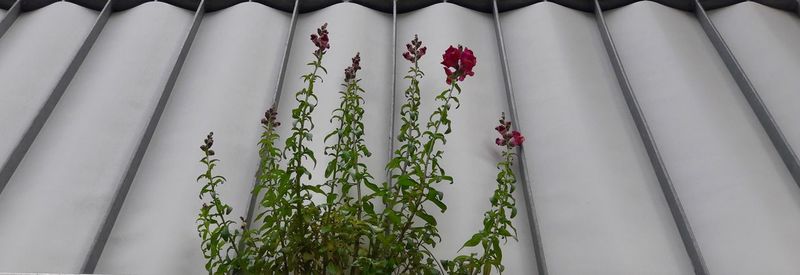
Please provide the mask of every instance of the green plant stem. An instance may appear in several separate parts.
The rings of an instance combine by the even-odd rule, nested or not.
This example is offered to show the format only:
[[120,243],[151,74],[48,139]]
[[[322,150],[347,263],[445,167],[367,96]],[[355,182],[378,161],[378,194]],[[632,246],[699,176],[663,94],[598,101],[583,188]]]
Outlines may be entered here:
[[[435,152],[434,147],[437,141],[431,137],[432,139],[428,141],[431,145],[429,150],[423,156],[424,161],[422,174],[420,175],[419,182],[419,193],[414,202],[411,206],[411,210],[406,218],[407,218],[406,222],[401,230],[397,240],[397,241],[401,243],[406,233],[414,222],[414,218],[419,210],[419,207],[423,201],[424,195],[423,195],[425,188],[431,183],[427,181],[429,177],[428,173],[428,169],[430,165],[430,162],[434,157]],[[456,86],[457,81],[453,80],[447,92],[447,97],[442,105],[446,110],[450,111],[450,106],[449,104],[453,97],[452,93]],[[441,126],[441,122],[434,122],[434,136],[440,134]]]
[[[312,105],[307,103],[310,96],[313,92],[314,84],[316,80],[318,69],[321,67],[322,55],[316,55],[317,59],[311,76],[308,80],[308,84],[302,95],[305,96],[302,100],[297,99],[301,104],[298,119],[300,126],[298,129],[297,139],[298,139],[290,165],[294,169],[289,171],[294,173],[293,185],[294,189],[295,203],[295,216],[293,230],[296,234],[305,234],[306,228],[303,215],[303,203],[305,200],[302,193],[302,184],[301,179],[304,174],[308,172],[305,168],[302,168],[303,173],[300,173],[305,149],[303,143],[311,129],[306,129],[306,120],[311,119],[309,115],[313,109]],[[300,262],[302,258],[302,254],[305,247],[300,246],[301,251],[295,251],[299,254],[292,256],[297,258],[293,269],[296,273],[300,271]],[[302,104],[306,101],[306,105]]]

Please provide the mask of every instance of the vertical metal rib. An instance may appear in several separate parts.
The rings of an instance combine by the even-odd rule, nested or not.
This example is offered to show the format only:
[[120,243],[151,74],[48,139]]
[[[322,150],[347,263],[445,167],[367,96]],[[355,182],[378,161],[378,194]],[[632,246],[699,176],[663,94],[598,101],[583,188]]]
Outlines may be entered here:
[[[286,38],[285,48],[282,59],[282,63],[277,80],[276,86],[272,100],[271,106],[274,108],[278,108],[281,93],[282,93],[285,76],[291,51],[291,49],[297,18],[299,14],[299,9],[300,1],[296,0],[294,6],[289,27],[289,32]],[[252,221],[256,207],[257,201],[258,199],[257,194],[251,192],[251,196],[249,202],[245,220],[248,226],[253,225]],[[258,179],[260,175],[260,159],[256,169],[254,185],[258,183]],[[240,247],[245,244],[239,243]]]
[[20,12],[21,8],[21,0],[16,0],[7,12],[4,18],[0,22],[0,39],[10,27],[14,23]]
[[604,19],[603,12],[597,0],[595,0],[595,13],[601,35],[627,105],[637,128],[667,203],[695,272],[698,275],[708,275],[708,270],[682,205],[669,176],[669,174],[658,149],[640,106],[632,89],[608,28]]
[[746,99],[787,168],[797,185],[800,186],[800,161],[788,142],[755,88],[736,59],[733,53],[724,40],[710,19],[699,1],[695,0],[695,12],[700,23],[728,69],[735,80],[742,93]]
[[[26,130],[19,142],[15,147],[2,167],[0,167],[0,193],[1,193],[32,144],[52,112],[87,55],[105,25],[112,10],[112,0],[109,0],[97,18],[92,28],[59,80],[31,123]],[[14,19],[19,11],[22,0],[18,0],[9,11],[9,15],[13,14]],[[7,16],[0,24],[0,28],[6,24]],[[8,26],[0,30],[0,35],[7,30]]]
[[[532,190],[532,185],[527,168],[527,164],[524,145],[518,147],[518,158],[520,166],[520,178],[523,185],[524,198],[526,203],[529,225],[531,231],[536,260],[537,270],[539,275],[547,275],[548,273],[541,235],[539,230]],[[492,0],[495,27],[500,57],[511,120],[515,122],[518,131],[525,132],[520,127],[516,104],[507,57],[499,16],[497,4],[497,0]]]
[[287,67],[291,51],[296,24],[299,14],[300,0],[295,0],[294,8],[290,22],[289,31],[285,45],[285,49],[284,54],[282,58],[282,64],[280,72],[278,78],[278,82],[275,90],[273,99],[272,104],[273,107],[277,108],[280,101],[281,96]]
[[[103,223],[96,234],[90,250],[81,268],[81,273],[93,273],[115,223],[139,167],[160,119],[193,42],[205,12],[205,0],[201,0],[198,6],[187,34],[176,60],[171,70],[159,100],[143,134],[133,155],[122,180],[117,188],[110,207],[107,212]],[[109,1],[105,9],[111,10],[111,1]]]
[[[397,20],[397,0],[393,0],[392,35],[392,44],[393,46],[391,59],[392,61],[392,79],[391,108],[391,118],[390,127],[388,130],[388,139],[389,147],[387,164],[393,157],[394,147],[394,134],[396,122],[395,119],[397,90],[396,86],[397,70]],[[391,187],[393,180],[391,176],[391,171],[386,170],[387,181]]]

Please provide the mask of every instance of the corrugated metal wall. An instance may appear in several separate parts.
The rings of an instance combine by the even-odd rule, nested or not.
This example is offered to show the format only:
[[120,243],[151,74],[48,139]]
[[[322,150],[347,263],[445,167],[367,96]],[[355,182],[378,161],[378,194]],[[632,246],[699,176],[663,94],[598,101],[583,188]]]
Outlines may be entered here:
[[[504,262],[510,274],[800,274],[800,168],[794,149],[800,146],[800,18],[797,13],[773,7],[797,7],[791,3],[709,3],[707,13],[699,1],[670,7],[656,2],[574,4],[570,1],[542,2],[525,6],[513,1],[487,11],[484,3],[457,1],[459,5],[443,2],[405,13],[386,13],[379,4],[338,3],[308,13],[290,12],[251,1],[221,8],[202,2],[193,11],[161,2],[148,2],[120,11],[109,2],[101,9],[91,9],[69,2],[57,2],[24,12],[19,1],[0,11],[0,264],[0,272],[29,272],[138,274],[204,274],[195,223],[198,208],[196,176],[202,172],[197,146],[206,132],[214,130],[223,174],[229,179],[222,196],[235,207],[235,215],[246,215],[257,162],[258,118],[271,105],[277,103],[283,122],[294,105],[291,94],[300,88],[311,48],[306,35],[323,22],[330,23],[332,47],[325,61],[330,72],[318,89],[315,138],[333,129],[326,120],[336,106],[342,70],[357,51],[361,53],[366,104],[367,144],[374,153],[368,162],[376,181],[383,181],[397,119],[392,110],[401,103],[406,63],[400,56],[406,41],[418,33],[431,53],[421,63],[427,75],[423,85],[423,114],[432,112],[433,93],[444,87],[438,54],[451,44],[466,44],[479,56],[475,76],[465,82],[461,108],[456,111],[444,165],[457,182],[444,188],[449,211],[439,217],[444,239],[435,252],[446,257],[454,256],[460,246],[478,227],[493,187],[498,155],[492,128],[500,111],[509,113],[528,137],[520,162],[519,215],[515,221],[521,238],[506,245]],[[323,143],[312,148],[321,156]],[[313,172],[321,179],[323,166]]]

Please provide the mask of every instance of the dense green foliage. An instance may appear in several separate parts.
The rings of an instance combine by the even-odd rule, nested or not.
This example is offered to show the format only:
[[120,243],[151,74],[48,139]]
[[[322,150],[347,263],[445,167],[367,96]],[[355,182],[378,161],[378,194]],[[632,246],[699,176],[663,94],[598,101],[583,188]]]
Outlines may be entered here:
[[[355,55],[351,66],[346,69],[338,106],[333,112],[330,121],[336,127],[322,139],[327,144],[324,153],[329,160],[325,166],[324,180],[313,181],[311,171],[317,164],[315,153],[307,146],[314,141],[311,132],[315,126],[312,117],[317,104],[314,86],[327,71],[323,66],[323,58],[329,46],[326,25],[322,25],[311,38],[316,46],[310,72],[302,77],[307,86],[295,93],[296,106],[291,112],[290,134],[281,149],[277,144],[280,138],[275,128],[280,126],[275,108],[268,110],[261,122],[263,131],[259,144],[260,164],[253,196],[259,199],[254,224],[236,223],[229,218],[232,208],[220,199],[217,189],[226,180],[213,172],[219,160],[213,158],[213,134],[209,134],[203,145],[205,172],[197,179],[204,184],[199,197],[204,201],[198,220],[198,227],[209,274],[226,274],[233,272],[248,274],[489,274],[492,270],[503,271],[500,241],[516,237],[516,231],[511,222],[516,214],[515,201],[512,195],[516,181],[512,167],[514,160],[513,147],[522,143],[507,142],[503,145],[503,158],[498,164],[497,188],[490,200],[493,207],[484,215],[483,229],[465,243],[464,247],[481,247],[484,253],[473,253],[450,260],[439,261],[431,251],[441,241],[433,211],[445,212],[444,194],[439,188],[443,183],[452,184],[455,180],[447,174],[442,164],[447,135],[452,131],[451,112],[459,108],[460,82],[473,74],[474,56],[468,48],[450,47],[445,55],[448,87],[436,96],[436,109],[423,124],[420,120],[421,95],[420,82],[425,76],[418,63],[427,50],[416,37],[409,45],[404,57],[412,63],[405,78],[409,82],[400,111],[402,123],[397,138],[399,146],[386,166],[391,182],[375,183],[364,161],[372,155],[365,142],[363,87],[357,73],[360,69],[360,55]],[[511,135],[501,131],[506,141],[512,139]],[[511,126],[502,119],[501,124]]]

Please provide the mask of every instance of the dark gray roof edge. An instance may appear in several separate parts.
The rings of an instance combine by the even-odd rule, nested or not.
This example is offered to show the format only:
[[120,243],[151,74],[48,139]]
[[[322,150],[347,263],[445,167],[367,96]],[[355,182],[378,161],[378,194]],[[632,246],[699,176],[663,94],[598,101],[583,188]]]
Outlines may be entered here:
[[[670,7],[687,11],[692,11],[694,7],[692,0],[601,0],[600,5],[603,10],[613,9],[641,1],[653,1]],[[418,10],[437,3],[443,2],[443,0],[397,0],[397,13],[403,13]],[[492,13],[492,0],[448,0],[447,2],[455,4],[474,10],[487,13]],[[304,13],[314,11],[345,1],[341,0],[302,0],[299,12]],[[392,13],[392,0],[350,0],[350,1],[381,12]],[[798,3],[794,0],[751,0],[758,3],[775,8],[793,12],[798,10]],[[587,12],[593,12],[594,8],[593,1],[583,0],[550,0],[550,1],[570,8]],[[544,0],[498,0],[498,10],[502,12],[512,10],[540,2]],[[256,2],[286,12],[292,12],[295,0],[252,0]],[[209,12],[224,9],[248,0],[208,0],[205,9]],[[740,3],[748,0],[700,0],[706,9],[714,9]],[[35,10],[60,0],[22,0],[22,11],[28,11]],[[113,6],[115,12],[129,9],[152,0],[115,0]],[[91,9],[100,11],[108,0],[69,0],[67,1]],[[166,3],[189,10],[196,10],[200,0],[160,0]],[[9,9],[15,0],[0,0],[0,8]]]

